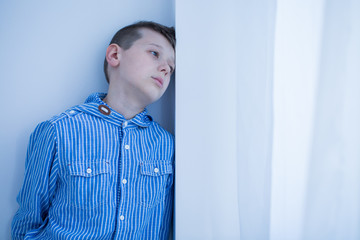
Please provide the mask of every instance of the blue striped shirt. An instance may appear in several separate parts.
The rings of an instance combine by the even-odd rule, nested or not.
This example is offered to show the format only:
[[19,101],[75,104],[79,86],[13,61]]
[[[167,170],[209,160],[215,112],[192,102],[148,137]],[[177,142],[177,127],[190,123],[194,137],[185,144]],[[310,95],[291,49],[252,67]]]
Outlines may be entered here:
[[140,239],[168,239],[173,210],[174,138],[147,115],[145,110],[130,120],[126,120],[122,115],[113,110],[102,100],[106,95],[97,93],[88,97],[85,104],[76,106],[38,125],[31,135],[26,158],[24,183],[17,198],[20,207],[12,221],[12,239]]

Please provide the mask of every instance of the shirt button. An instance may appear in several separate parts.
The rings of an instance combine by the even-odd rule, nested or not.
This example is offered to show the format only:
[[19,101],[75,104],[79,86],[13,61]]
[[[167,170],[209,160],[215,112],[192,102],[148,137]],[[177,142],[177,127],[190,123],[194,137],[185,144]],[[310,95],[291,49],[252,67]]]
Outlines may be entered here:
[[123,125],[125,126],[123,127],[127,127],[128,123],[127,121],[124,121]]
[[98,109],[102,114],[106,115],[110,115],[111,111],[110,108],[105,105],[100,105],[99,104]]
[[125,149],[129,149],[131,147],[129,145],[125,145]]
[[126,184],[127,182],[126,178],[125,180],[124,178],[122,181],[123,184]]
[[76,112],[73,110],[72,110],[68,113],[73,114]]
[[89,175],[92,171],[92,170],[89,166],[89,169],[88,167],[86,171]]
[[120,217],[121,222],[122,221],[126,218],[122,215]]
[[159,169],[158,168],[154,168],[154,172],[157,173],[159,172]]

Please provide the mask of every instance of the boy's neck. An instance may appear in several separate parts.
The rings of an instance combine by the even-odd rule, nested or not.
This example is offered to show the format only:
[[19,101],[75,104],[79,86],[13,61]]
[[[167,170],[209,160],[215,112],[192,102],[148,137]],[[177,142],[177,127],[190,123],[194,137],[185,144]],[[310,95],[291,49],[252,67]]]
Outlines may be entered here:
[[102,100],[106,103],[113,109],[117,112],[124,116],[125,119],[128,120],[132,118],[144,110],[144,106],[139,106],[130,101],[128,100],[130,100],[125,94],[121,94],[113,92],[109,90],[107,96]]

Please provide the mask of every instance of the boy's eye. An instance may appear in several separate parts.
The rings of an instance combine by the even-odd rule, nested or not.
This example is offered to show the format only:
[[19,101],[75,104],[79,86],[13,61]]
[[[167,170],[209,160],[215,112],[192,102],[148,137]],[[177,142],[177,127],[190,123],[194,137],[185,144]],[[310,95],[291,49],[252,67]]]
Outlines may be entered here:
[[159,55],[159,53],[155,51],[151,51],[151,54],[156,57],[160,56]]

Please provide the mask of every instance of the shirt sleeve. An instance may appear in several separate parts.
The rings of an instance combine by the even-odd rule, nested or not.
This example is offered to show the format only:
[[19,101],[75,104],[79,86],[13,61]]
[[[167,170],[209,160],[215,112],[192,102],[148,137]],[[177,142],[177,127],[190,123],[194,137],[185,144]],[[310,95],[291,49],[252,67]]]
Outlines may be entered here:
[[164,204],[164,209],[163,213],[161,217],[162,217],[160,228],[160,239],[163,240],[168,240],[169,238],[170,230],[172,229],[174,201],[174,178],[175,172],[173,166],[173,173],[169,178],[167,183],[165,199]]
[[35,131],[31,134],[25,162],[25,173],[23,185],[17,197],[17,201],[19,205],[19,209],[15,215],[12,224],[12,239],[23,239],[27,235],[35,235],[39,230],[45,226],[51,199],[55,191],[57,171],[58,171],[56,145],[56,137],[54,129],[50,122],[43,122],[36,127]]

